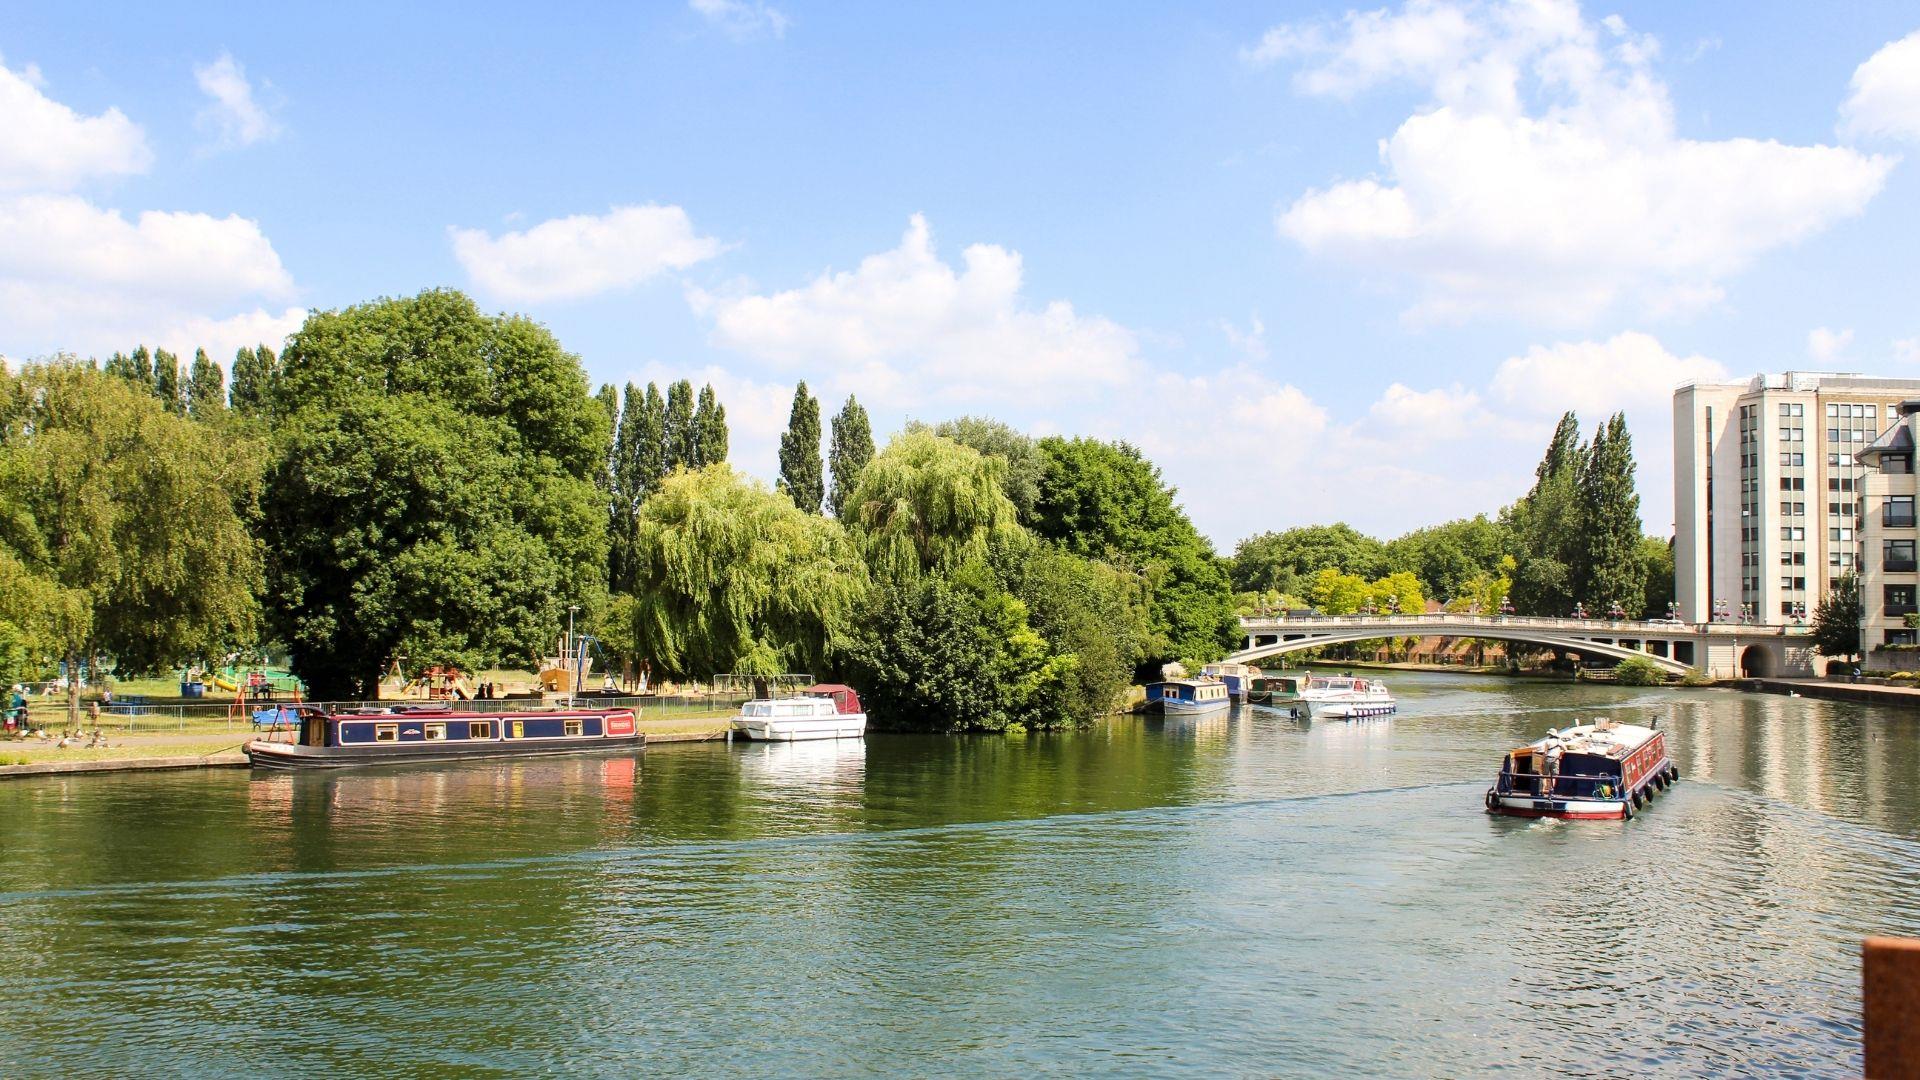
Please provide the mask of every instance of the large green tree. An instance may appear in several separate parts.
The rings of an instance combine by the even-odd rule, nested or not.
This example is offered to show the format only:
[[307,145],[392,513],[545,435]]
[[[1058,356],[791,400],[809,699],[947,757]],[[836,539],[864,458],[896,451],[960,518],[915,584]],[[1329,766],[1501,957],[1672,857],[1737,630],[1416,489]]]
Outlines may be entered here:
[[1643,536],[1631,443],[1623,413],[1616,413],[1597,429],[1580,472],[1580,540],[1575,561],[1577,586],[1589,610],[1602,613],[1617,603],[1632,617],[1640,616],[1645,600],[1646,585],[1641,543]]
[[906,432],[893,439],[863,470],[842,518],[876,579],[903,581],[928,573],[950,573],[969,563],[986,560],[999,546],[1021,546],[1030,541],[1018,524],[1015,509],[1000,487],[1000,462],[923,430]]
[[1388,569],[1409,571],[1418,577],[1427,596],[1446,599],[1461,595],[1470,582],[1500,573],[1502,560],[1507,557],[1510,541],[1505,527],[1482,514],[1412,531],[1387,543],[1385,547],[1385,562]]
[[836,518],[844,516],[846,504],[862,472],[875,454],[875,446],[867,413],[851,394],[842,408],[832,419],[828,462],[831,470],[831,487],[828,494],[829,507]]
[[1386,548],[1380,541],[1361,533],[1342,521],[1331,525],[1302,526],[1278,532],[1261,533],[1239,542],[1232,560],[1231,575],[1234,589],[1249,592],[1278,591],[1284,593],[1302,592],[1322,570],[1329,569],[1370,580],[1385,572],[1388,562]]
[[1029,623],[1055,652],[1072,658],[1072,665],[1057,688],[1063,699],[1043,710],[1070,723],[1083,723],[1117,708],[1146,649],[1148,638],[1144,607],[1139,601],[1134,577],[1097,560],[1072,555],[1047,543],[1027,552],[1009,552],[1016,557],[1001,559],[1001,573],[1007,588],[1025,604]]
[[1863,649],[1862,632],[1863,604],[1860,580],[1850,572],[1837,579],[1816,607],[1811,628],[1817,652],[1826,657],[1859,657]]
[[797,385],[786,431],[780,439],[778,487],[801,509],[811,513],[820,513],[824,496],[823,468],[820,450],[821,429],[819,403],[808,391],[803,380]]
[[209,358],[204,348],[196,350],[186,389],[186,405],[188,413],[196,419],[209,420],[224,414],[227,407],[227,394],[224,375],[220,366]]
[[1580,482],[1586,453],[1580,442],[1578,418],[1570,412],[1563,415],[1536,471],[1535,483],[1528,493],[1501,513],[1509,533],[1516,562],[1510,596],[1520,614],[1566,616],[1582,593],[1576,573],[1583,522]]
[[544,327],[522,317],[487,316],[458,291],[437,290],[312,315],[287,344],[271,389],[279,439],[265,502],[272,623],[292,650],[294,667],[320,698],[368,696],[387,665],[404,653],[412,664],[449,663],[471,670],[536,656],[559,634],[569,603],[592,607],[604,593],[606,512],[593,478],[609,456],[607,420],[579,364]]
[[1005,423],[984,417],[964,416],[933,425],[933,432],[1002,462],[1002,485],[1024,525],[1032,521],[1046,462],[1034,440]]
[[260,547],[246,528],[260,490],[262,447],[248,438],[174,416],[144,387],[64,359],[25,367],[18,375],[0,375],[0,623],[8,624],[4,636],[24,640],[71,663],[104,651],[125,671],[141,671],[193,657],[217,654],[253,638],[257,625],[261,567]]
[[252,416],[265,414],[272,396],[271,388],[278,371],[278,359],[273,350],[264,343],[254,348],[242,348],[237,351],[230,375],[230,405],[236,413]]
[[684,379],[673,382],[667,391],[662,433],[663,476],[679,468],[698,468],[698,435],[694,413],[694,394],[690,381]]
[[1143,659],[1146,667],[1177,659],[1203,663],[1223,656],[1240,635],[1231,587],[1222,562],[1175,501],[1175,491],[1163,483],[1159,471],[1130,445],[1086,439],[1047,438],[1038,443],[1046,462],[1034,515],[1033,531],[1072,553],[1101,560],[1137,574],[1146,605],[1150,640]]
[[697,677],[733,672],[758,675],[829,670],[867,587],[865,570],[840,524],[794,507],[790,500],[717,464],[696,472],[675,473],[640,507],[636,540],[636,581],[631,608],[632,648],[664,674]]
[[719,403],[711,384],[706,384],[700,390],[694,415],[695,445],[695,463],[699,467],[727,462],[729,439],[725,407]]
[[183,378],[180,361],[175,355],[164,349],[157,349],[154,354],[152,391],[168,411],[177,414],[185,414],[186,404],[183,389]]

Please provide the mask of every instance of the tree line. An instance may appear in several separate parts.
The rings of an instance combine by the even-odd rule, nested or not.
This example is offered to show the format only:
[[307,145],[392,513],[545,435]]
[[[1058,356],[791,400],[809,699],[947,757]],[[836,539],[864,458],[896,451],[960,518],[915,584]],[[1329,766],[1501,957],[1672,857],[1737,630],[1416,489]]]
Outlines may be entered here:
[[1669,541],[1643,535],[1630,437],[1623,414],[1609,416],[1584,443],[1577,417],[1569,411],[1559,421],[1528,492],[1494,517],[1479,515],[1413,531],[1387,542],[1365,535],[1343,523],[1264,533],[1242,540],[1230,560],[1240,609],[1313,608],[1329,614],[1351,614],[1370,604],[1381,609],[1389,577],[1406,573],[1418,582],[1421,594],[1457,610],[1496,614],[1508,605],[1519,615],[1568,616],[1578,609],[1597,616],[1619,609],[1634,618],[1665,616],[1673,600],[1673,557]]

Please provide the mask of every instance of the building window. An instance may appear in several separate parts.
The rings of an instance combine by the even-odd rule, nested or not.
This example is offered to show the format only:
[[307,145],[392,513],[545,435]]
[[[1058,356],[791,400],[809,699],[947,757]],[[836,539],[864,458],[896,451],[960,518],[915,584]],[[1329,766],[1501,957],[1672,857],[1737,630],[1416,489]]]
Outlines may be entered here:
[[1919,644],[1920,631],[1909,628],[1904,629],[1890,629],[1885,632],[1885,645],[1912,645]]
[[1891,496],[1887,498],[1883,514],[1883,525],[1890,527],[1913,527],[1915,523],[1914,518],[1914,496]]
[[1916,541],[1912,539],[1889,539],[1883,543],[1883,570],[1895,572],[1913,572],[1916,568]]
[[1880,471],[1885,474],[1897,474],[1904,475],[1913,473],[1913,454],[1883,454],[1880,461]]
[[1887,616],[1894,617],[1902,617],[1916,612],[1915,599],[1915,586],[1910,584],[1888,585],[1883,587],[1883,605]]
[[1829,417],[1837,417],[1839,407],[1834,404],[1828,404],[1826,407],[1826,415]]

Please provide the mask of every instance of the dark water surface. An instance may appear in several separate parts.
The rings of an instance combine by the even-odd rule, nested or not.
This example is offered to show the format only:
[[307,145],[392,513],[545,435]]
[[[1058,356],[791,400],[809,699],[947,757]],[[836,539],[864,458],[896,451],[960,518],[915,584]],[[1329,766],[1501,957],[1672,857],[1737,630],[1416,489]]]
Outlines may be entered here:
[[[1920,934],[1920,714],[1803,699],[1399,675],[1403,712],[1389,722],[1305,724],[1256,708],[1214,720],[1118,721],[1085,734],[957,739],[876,735],[863,744],[664,748],[636,757],[255,778],[236,770],[0,783],[0,1074],[848,1074],[1431,1075],[1858,1074],[1858,942],[1869,933]],[[1661,721],[1686,780],[1629,824],[1489,819],[1480,800],[1503,751],[1554,726],[1599,716]]]

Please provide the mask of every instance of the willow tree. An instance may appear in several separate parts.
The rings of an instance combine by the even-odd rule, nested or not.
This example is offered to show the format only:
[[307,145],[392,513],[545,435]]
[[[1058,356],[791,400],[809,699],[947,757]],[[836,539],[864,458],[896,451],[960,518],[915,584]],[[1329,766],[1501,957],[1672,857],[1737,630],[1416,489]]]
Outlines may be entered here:
[[698,677],[730,672],[760,675],[829,669],[864,596],[867,579],[858,554],[837,522],[798,510],[787,497],[718,464],[674,474],[639,509],[634,550],[636,589],[631,602],[632,648],[665,675]]
[[844,510],[847,526],[875,577],[903,582],[925,573],[947,573],[971,562],[986,560],[1001,544],[1023,544],[1029,539],[1018,523],[1016,509],[1002,488],[1000,461],[921,429],[898,436],[864,468]]
[[[78,661],[104,651],[124,670],[146,670],[250,641],[257,626],[262,554],[245,526],[260,491],[261,449],[248,439],[175,416],[145,388],[67,359],[28,366],[16,376],[0,376],[0,610],[0,621],[77,670]],[[77,685],[69,702],[77,708]]]

